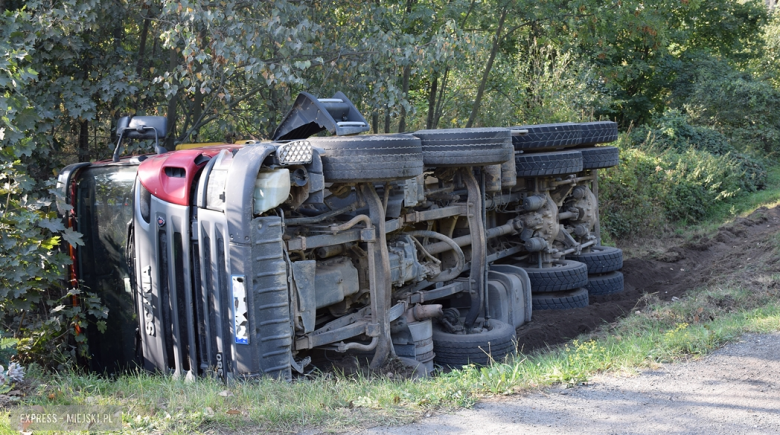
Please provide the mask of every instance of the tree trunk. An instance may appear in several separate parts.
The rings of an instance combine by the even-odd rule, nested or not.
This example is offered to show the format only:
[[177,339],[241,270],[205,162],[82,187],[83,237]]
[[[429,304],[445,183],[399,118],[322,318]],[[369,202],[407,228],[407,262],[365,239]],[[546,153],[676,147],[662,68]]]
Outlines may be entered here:
[[78,150],[78,157],[80,162],[90,162],[89,137],[89,125],[88,121],[84,120],[79,122]]
[[429,89],[428,102],[428,110],[426,124],[426,128],[430,129],[434,128],[433,125],[436,107],[436,101],[438,82],[438,72],[433,72],[432,75],[431,84]]
[[445,91],[448,83],[449,67],[447,67],[444,74],[441,85],[439,89],[439,94],[437,98],[435,113],[432,128],[437,129],[442,115],[445,95]]
[[389,107],[385,106],[384,126],[384,133],[390,133],[390,111]]
[[278,115],[279,117],[283,116],[280,111],[282,98],[281,98],[277,88],[273,84],[269,91],[269,96],[268,101],[270,102],[270,106],[268,108],[273,117],[273,122],[269,123],[267,132],[266,137],[272,137],[275,130],[273,126],[279,124],[276,120]]
[[204,95],[198,87],[195,93],[194,99],[193,100],[191,112],[192,112],[193,125],[192,132],[189,138],[184,138],[184,140],[190,141],[194,142],[198,140],[199,131],[201,124],[203,113],[203,107]]
[[[167,110],[167,116],[168,132],[167,132],[164,146],[170,151],[175,148],[175,142],[176,138],[175,133],[175,127],[177,116],[177,111],[179,96],[179,92],[178,92],[169,99]],[[176,49],[171,47],[169,58],[169,65],[168,70],[172,72],[176,68],[178,59]]]
[[143,25],[140,37],[137,63],[136,68],[136,72],[139,77],[141,76],[144,64],[147,39],[149,31],[151,12],[150,8],[143,20]]
[[379,115],[377,111],[373,111],[371,116],[372,122],[372,130],[374,134],[378,134],[379,120]]
[[480,108],[482,98],[489,76],[491,70],[501,42],[504,23],[509,9],[505,6],[502,11],[492,46],[491,52],[480,83],[475,100],[472,107],[472,111],[465,128],[470,128],[474,123]]
[[[403,71],[402,88],[402,92],[404,100],[408,100],[409,83],[410,79],[411,69],[411,65],[405,66]],[[406,127],[406,106],[402,104],[401,107],[401,112],[399,121],[398,132],[403,133]]]

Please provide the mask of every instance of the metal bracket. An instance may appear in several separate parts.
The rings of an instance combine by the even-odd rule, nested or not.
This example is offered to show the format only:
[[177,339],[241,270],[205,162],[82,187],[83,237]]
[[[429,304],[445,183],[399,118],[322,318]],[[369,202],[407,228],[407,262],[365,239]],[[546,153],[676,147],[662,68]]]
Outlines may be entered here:
[[367,229],[362,229],[360,232],[360,240],[366,242],[374,242],[376,239],[376,234],[374,228],[365,228]]
[[370,337],[378,337],[380,334],[380,328],[379,324],[375,323],[371,323],[371,324],[366,325],[366,330],[365,334]]

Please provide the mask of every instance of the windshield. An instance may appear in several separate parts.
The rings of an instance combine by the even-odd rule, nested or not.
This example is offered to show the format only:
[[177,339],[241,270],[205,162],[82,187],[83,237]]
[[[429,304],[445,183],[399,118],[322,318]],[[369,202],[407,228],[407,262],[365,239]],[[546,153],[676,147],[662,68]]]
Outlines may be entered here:
[[94,326],[87,329],[92,357],[90,364],[92,369],[100,371],[113,371],[121,365],[125,365],[134,359],[136,318],[125,251],[129,225],[133,215],[133,200],[132,191],[138,166],[95,166],[84,169],[78,176],[76,211],[79,232],[83,235],[84,246],[78,249],[78,275],[85,290],[97,293],[109,310],[106,333],[100,334]]

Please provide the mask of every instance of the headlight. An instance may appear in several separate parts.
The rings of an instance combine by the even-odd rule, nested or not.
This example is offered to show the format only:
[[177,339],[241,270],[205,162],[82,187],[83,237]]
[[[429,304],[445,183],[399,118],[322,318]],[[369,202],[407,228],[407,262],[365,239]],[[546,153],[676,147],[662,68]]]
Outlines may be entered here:
[[309,164],[312,160],[312,148],[310,142],[305,140],[297,140],[299,141],[294,141],[283,144],[277,147],[277,158],[280,164],[290,165],[293,164]]

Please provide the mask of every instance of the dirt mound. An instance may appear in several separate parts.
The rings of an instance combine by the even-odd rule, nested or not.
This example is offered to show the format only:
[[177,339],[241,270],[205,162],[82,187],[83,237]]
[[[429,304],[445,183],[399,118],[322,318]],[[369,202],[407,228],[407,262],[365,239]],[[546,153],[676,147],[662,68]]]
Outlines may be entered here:
[[773,255],[777,242],[774,237],[780,230],[780,206],[772,209],[760,208],[746,218],[738,218],[734,222],[724,226],[711,238],[703,237],[667,249],[663,252],[644,258],[625,259],[622,271],[625,279],[625,291],[619,294],[606,296],[590,296],[590,306],[580,309],[561,311],[534,311],[532,321],[517,330],[518,340],[521,349],[525,352],[561,343],[606,323],[612,322],[633,311],[642,308],[640,300],[644,294],[655,294],[662,300],[669,300],[673,297],[679,297],[688,291],[710,284],[752,264],[765,263],[773,265],[780,271],[780,259]]

